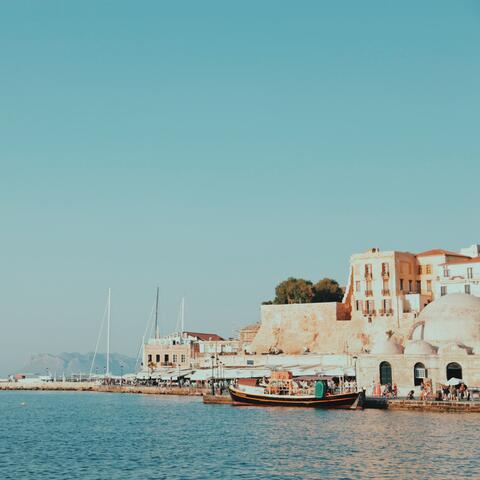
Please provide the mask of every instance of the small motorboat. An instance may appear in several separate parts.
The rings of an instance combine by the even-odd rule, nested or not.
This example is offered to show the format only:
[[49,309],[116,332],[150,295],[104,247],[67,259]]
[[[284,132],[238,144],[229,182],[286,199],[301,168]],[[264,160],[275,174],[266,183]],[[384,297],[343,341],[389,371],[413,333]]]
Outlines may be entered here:
[[234,403],[238,405],[252,405],[325,408],[352,409],[363,408],[363,392],[333,392],[329,389],[325,380],[316,380],[312,387],[304,388],[300,388],[297,383],[293,380],[291,372],[285,371],[277,371],[272,373],[267,386],[252,386],[239,384],[239,385],[229,387],[229,392]]

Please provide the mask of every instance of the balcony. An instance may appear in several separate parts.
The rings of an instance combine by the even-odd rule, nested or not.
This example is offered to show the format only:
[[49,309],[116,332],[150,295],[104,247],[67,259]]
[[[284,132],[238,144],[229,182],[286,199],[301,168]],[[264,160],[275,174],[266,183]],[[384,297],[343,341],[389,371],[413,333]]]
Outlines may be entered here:
[[389,271],[382,271],[382,276],[384,279],[388,279],[390,276],[390,275]]
[[380,309],[379,311],[379,315],[382,316],[388,316],[393,315],[393,309]]
[[363,310],[362,313],[364,316],[374,316],[376,312],[375,309],[370,309],[372,310]]
[[373,296],[373,291],[371,290],[365,290],[365,296],[370,297],[368,296]]
[[366,271],[364,274],[364,278],[367,280],[372,280],[372,272],[370,271]]
[[384,296],[390,296],[390,290],[388,289],[382,289],[381,293],[383,297]]

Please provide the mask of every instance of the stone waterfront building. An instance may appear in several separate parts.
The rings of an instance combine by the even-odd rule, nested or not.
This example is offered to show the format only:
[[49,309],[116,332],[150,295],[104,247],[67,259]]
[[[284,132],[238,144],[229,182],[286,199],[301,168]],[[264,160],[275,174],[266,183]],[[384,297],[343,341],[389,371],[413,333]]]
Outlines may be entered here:
[[466,381],[480,386],[480,264],[479,247],[475,245],[457,252],[436,249],[416,254],[396,251],[383,252],[376,248],[351,256],[348,282],[343,303],[323,303],[279,305],[262,305],[260,327],[249,349],[255,353],[281,352],[288,354],[316,353],[321,354],[348,354],[358,362],[358,379],[371,385],[372,380],[383,381],[391,379],[404,389],[414,387],[421,375],[427,375],[435,381],[443,382],[457,369]]
[[454,293],[441,297],[430,304],[420,313],[416,326],[402,344],[392,337],[383,339],[374,344],[370,353],[358,355],[357,363],[358,383],[363,386],[368,386],[375,382],[397,384],[403,394],[412,389],[417,390],[424,378],[432,379],[433,385],[443,384],[452,377],[461,379],[471,387],[480,387],[480,298],[463,293]]

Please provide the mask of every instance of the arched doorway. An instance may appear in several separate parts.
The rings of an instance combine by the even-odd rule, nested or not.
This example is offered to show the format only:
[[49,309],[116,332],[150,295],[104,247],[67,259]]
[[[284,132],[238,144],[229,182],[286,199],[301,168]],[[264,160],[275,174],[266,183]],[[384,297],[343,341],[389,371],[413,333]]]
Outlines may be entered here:
[[462,379],[462,369],[461,365],[455,362],[450,362],[446,367],[446,376],[447,380],[448,380],[454,377],[455,378]]
[[417,386],[421,385],[424,379],[428,377],[427,371],[424,364],[420,362],[419,362],[414,365],[414,385]]
[[389,362],[384,361],[382,362],[381,362],[379,366],[380,378],[380,384],[383,385],[388,384],[392,384],[392,371],[391,366]]

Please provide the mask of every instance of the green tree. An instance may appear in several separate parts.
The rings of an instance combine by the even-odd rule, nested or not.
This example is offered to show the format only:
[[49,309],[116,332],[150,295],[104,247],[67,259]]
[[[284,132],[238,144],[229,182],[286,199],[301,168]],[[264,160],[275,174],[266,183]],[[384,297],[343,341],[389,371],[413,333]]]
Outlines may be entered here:
[[276,295],[273,304],[312,303],[313,295],[312,282],[307,280],[291,277],[277,285],[275,292]]
[[316,303],[327,302],[341,302],[343,298],[344,293],[342,289],[339,285],[337,281],[329,278],[324,278],[315,284],[312,289],[313,291],[313,298],[312,302]]

